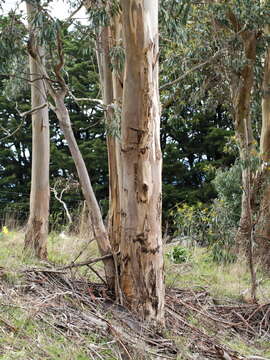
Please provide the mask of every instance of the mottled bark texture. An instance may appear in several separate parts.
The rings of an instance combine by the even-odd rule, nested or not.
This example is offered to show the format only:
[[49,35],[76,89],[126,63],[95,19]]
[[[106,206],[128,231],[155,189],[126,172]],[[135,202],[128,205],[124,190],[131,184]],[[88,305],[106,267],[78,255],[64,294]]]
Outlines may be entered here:
[[[25,250],[42,259],[47,257],[48,216],[49,214],[49,159],[50,155],[49,138],[49,130],[48,107],[45,107],[32,113],[32,159],[31,182],[30,205],[30,213],[27,225],[25,237]],[[38,64],[33,56],[29,55],[30,74],[31,86],[31,107],[35,108],[47,102],[46,87],[44,81],[40,80],[41,76]],[[29,29],[32,39],[32,47],[36,47],[36,52],[39,54],[40,60],[44,62],[44,49],[39,46],[35,43],[34,34],[31,28],[31,23],[29,19]],[[28,18],[31,19],[36,10],[32,4],[27,3],[27,10]]]
[[163,261],[161,229],[161,176],[162,156],[160,146],[160,112],[158,80],[158,0],[121,0],[125,53],[125,65],[121,133],[121,161],[122,171],[120,199],[121,209],[121,217],[120,268],[120,284],[124,301],[133,310],[140,314],[141,318],[162,325],[164,321],[164,296]]

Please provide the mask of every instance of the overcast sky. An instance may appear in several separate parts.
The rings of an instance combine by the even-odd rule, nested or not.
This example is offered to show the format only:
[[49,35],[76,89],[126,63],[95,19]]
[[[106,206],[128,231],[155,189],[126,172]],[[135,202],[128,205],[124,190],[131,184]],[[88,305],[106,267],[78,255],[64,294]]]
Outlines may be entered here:
[[[62,19],[66,18],[69,14],[68,10],[68,6],[61,0],[60,1],[54,0],[54,1],[50,3],[51,14],[56,17]],[[26,12],[25,11],[25,2],[18,1],[14,0],[5,0],[5,2],[3,6],[3,10],[4,14],[6,14],[12,9],[17,8],[19,12],[20,11]],[[84,8],[82,8],[75,16],[76,18],[80,18],[82,22],[86,22],[86,14]]]

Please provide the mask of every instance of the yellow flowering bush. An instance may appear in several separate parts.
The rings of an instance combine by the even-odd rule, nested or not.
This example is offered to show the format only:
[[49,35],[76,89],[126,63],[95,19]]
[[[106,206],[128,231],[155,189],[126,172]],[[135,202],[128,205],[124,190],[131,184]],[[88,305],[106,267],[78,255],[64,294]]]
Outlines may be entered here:
[[[230,213],[223,199],[216,199],[210,206],[206,206],[199,202],[194,205],[182,204],[177,207],[174,213],[174,223],[177,229],[175,235],[183,238],[188,237],[191,241],[195,240],[197,244],[210,247],[209,256],[215,261],[219,263],[227,263],[235,261],[236,257],[232,251],[232,247],[234,240],[234,227],[230,217]],[[183,254],[179,253],[179,249],[173,250],[176,251],[169,254],[172,261],[176,262],[176,257],[179,261]]]
[[5,235],[9,234],[9,230],[8,230],[7,226],[3,226],[2,231],[4,235]]
[[215,215],[215,214],[211,207],[207,207],[200,202],[194,205],[190,205],[186,203],[178,205],[174,214],[174,224],[177,228],[176,235],[181,236],[188,236],[193,238],[197,240],[202,243],[207,242],[207,238],[209,234],[210,228],[209,224],[211,224]]
[[2,231],[0,233],[0,237],[7,236],[9,234],[9,230],[8,230],[7,226],[3,226],[2,229]]

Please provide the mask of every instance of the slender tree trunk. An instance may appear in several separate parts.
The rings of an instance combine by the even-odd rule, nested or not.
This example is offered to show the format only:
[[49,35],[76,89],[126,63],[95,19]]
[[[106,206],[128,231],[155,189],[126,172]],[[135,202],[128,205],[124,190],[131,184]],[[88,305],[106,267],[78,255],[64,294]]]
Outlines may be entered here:
[[[265,55],[264,74],[262,86],[262,126],[260,144],[260,150],[263,161],[263,180],[261,186],[261,194],[257,195],[261,197],[260,208],[260,216],[256,230],[256,241],[258,245],[258,254],[264,266],[270,269],[270,182],[268,169],[270,160],[270,47],[268,47]],[[266,34],[270,34],[270,29],[268,25],[265,30]]]
[[[108,146],[110,177],[110,200],[109,227],[108,229],[111,243],[115,253],[119,250],[121,235],[121,219],[120,215],[121,213],[120,198],[122,169],[121,166],[121,152],[120,148],[121,124],[122,102],[123,94],[123,75],[120,63],[115,63],[120,60],[112,60],[113,64],[112,65],[113,69],[112,73],[113,93],[113,103],[114,107],[111,119],[112,126],[117,126],[117,133],[113,136],[108,136]],[[111,27],[112,46],[122,46],[122,26],[120,20],[120,15],[114,17]]]
[[242,33],[242,38],[246,60],[246,62],[239,74],[232,77],[231,88],[232,99],[233,103],[235,131],[239,146],[241,160],[243,165],[242,176],[242,184],[243,192],[242,197],[241,216],[236,241],[238,246],[247,249],[251,237],[252,225],[250,193],[252,185],[252,177],[250,169],[250,162],[252,154],[252,150],[255,149],[255,145],[250,116],[250,108],[251,96],[254,79],[254,67],[256,56],[256,31],[246,31]]
[[[121,113],[122,94],[121,77],[122,74],[115,70],[118,64],[113,64],[111,64],[110,51],[112,48],[120,40],[121,28],[119,20],[119,16],[115,16],[111,25],[101,29],[97,43],[97,55],[103,99],[104,105],[107,107],[106,112],[107,136],[107,145],[109,169],[109,211],[108,232],[111,245],[115,254],[119,251],[120,237],[120,174],[121,170],[120,163],[120,147],[119,143],[120,129],[120,121],[118,124],[118,119]],[[112,65],[113,65],[114,69],[112,71]]]
[[[107,231],[106,231],[102,217],[91,183],[86,166],[74,136],[68,111],[64,103],[64,99],[65,95],[59,94],[54,97],[56,107],[55,111],[62,131],[66,140],[77,170],[78,175],[86,203],[88,208],[92,226],[93,228],[93,233],[98,245],[101,256],[112,253]],[[115,284],[115,268],[113,258],[104,260],[104,265],[107,283],[110,288],[114,290]]]
[[121,210],[121,236],[120,251],[121,255],[120,268],[120,283],[125,303],[140,314],[141,318],[162,325],[164,321],[164,294],[163,261],[161,229],[161,176],[162,156],[160,146],[160,112],[158,80],[158,0],[121,0],[125,48],[125,65],[121,136],[121,157],[122,173],[120,198]]
[[[30,206],[30,215],[28,221],[25,237],[25,249],[42,259],[47,257],[48,216],[49,214],[49,158],[50,154],[49,141],[49,129],[48,108],[47,106],[32,114],[32,164],[31,183]],[[36,80],[41,77],[38,65],[33,57],[29,55],[31,87],[31,106],[34,108],[44,104],[47,100],[46,88],[43,80]],[[36,10],[32,4],[26,2],[28,18],[32,17]],[[36,48],[42,60],[45,51],[40,47]],[[30,33],[31,31],[31,26],[29,23]]]

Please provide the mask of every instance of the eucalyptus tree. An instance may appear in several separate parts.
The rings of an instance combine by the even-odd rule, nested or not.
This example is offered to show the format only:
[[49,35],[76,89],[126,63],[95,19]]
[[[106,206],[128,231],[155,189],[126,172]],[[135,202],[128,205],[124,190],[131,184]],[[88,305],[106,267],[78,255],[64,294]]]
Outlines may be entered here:
[[[23,126],[25,118],[28,114],[32,114],[33,144],[31,193],[30,206],[30,214],[27,226],[25,241],[25,248],[40,258],[47,258],[47,252],[48,219],[49,201],[49,129],[47,99],[45,87],[35,62],[33,58],[29,57],[30,65],[30,80],[26,62],[26,53],[23,41],[28,31],[31,35],[35,46],[43,61],[44,58],[43,49],[36,44],[36,37],[30,24],[28,29],[21,21],[20,16],[11,11],[8,17],[1,17],[1,73],[7,81],[10,77],[10,81],[6,83],[5,90],[9,90],[13,94],[23,88],[22,83],[30,81],[31,85],[31,91],[32,99],[31,110],[21,113],[17,110],[18,115],[22,118],[21,123],[13,133],[6,135],[11,138]],[[24,150],[24,156],[29,162],[29,156]],[[28,9],[28,16],[31,17],[31,5]],[[18,155],[23,151],[19,148]]]
[[[120,186],[121,176],[120,153],[120,144],[119,140],[120,134],[120,123],[123,89],[123,74],[122,67],[123,59],[118,56],[114,56],[118,49],[122,49],[122,34],[121,13],[118,2],[112,2],[103,7],[105,18],[103,22],[98,23],[95,43],[96,47],[97,61],[98,64],[103,103],[106,108],[105,113],[106,123],[106,127],[109,174],[109,202],[108,231],[111,244],[114,252],[117,253],[119,249],[120,239],[120,215],[121,211],[120,206]],[[93,11],[86,2],[85,2],[87,9]],[[102,4],[97,4],[98,9],[102,9]]]
[[158,39],[158,1],[151,1],[128,0],[121,1],[125,54],[125,63],[122,108],[121,135],[121,158],[122,170],[120,199],[121,209],[121,235],[120,250],[121,254],[120,271],[120,280],[121,288],[126,299],[133,309],[140,311],[143,317],[160,323],[164,322],[164,296],[163,261],[161,230],[161,176],[162,156],[160,146],[160,120],[159,83],[158,79],[159,71],[158,56],[159,52]]
[[[120,5],[118,1],[112,1],[105,3],[102,1],[97,1],[94,6],[91,1],[83,1],[89,15],[91,26],[95,35],[95,42],[96,54],[99,72],[100,84],[102,95],[102,100],[105,107],[106,134],[107,144],[109,175],[109,200],[108,223],[108,233],[117,270],[120,262],[120,253],[121,223],[120,219],[121,211],[120,201],[121,181],[121,163],[120,159],[121,151],[120,139],[121,113],[123,90],[123,64],[124,60],[123,47],[122,17]],[[117,276],[116,291],[119,300],[122,301],[122,298],[119,280]],[[99,14],[98,18],[95,13]]]
[[[217,3],[214,8],[217,14],[214,19],[213,26],[218,40],[226,34],[227,38],[227,48],[231,50],[227,54],[230,67],[225,62],[225,77],[228,81],[233,114],[235,131],[242,167],[242,189],[243,187],[241,214],[236,240],[240,246],[249,250],[249,261],[252,269],[254,239],[258,245],[258,254],[265,265],[265,258],[269,256],[269,241],[260,235],[267,220],[266,214],[262,209],[260,204],[266,194],[268,178],[264,163],[265,139],[270,130],[268,122],[264,120],[260,134],[255,132],[255,118],[259,116],[259,123],[262,123],[261,114],[256,103],[259,99],[255,91],[261,88],[261,77],[267,77],[267,65],[263,71],[262,62],[268,40],[267,34],[264,30],[270,10],[270,4],[257,2],[251,3],[244,0],[237,3],[232,1],[228,4]],[[262,154],[257,152],[257,140],[261,145]],[[264,100],[266,94],[260,94]]]
[[[21,123],[16,130],[12,134],[8,134],[7,137],[13,136],[23,125],[25,116],[32,113],[33,143],[32,172],[30,210],[25,239],[25,248],[40,258],[47,258],[47,252],[48,219],[49,201],[49,134],[48,111],[46,103],[46,92],[34,61],[30,57],[30,77],[32,100],[32,109],[23,113],[17,111],[19,116],[22,117]],[[28,80],[28,76],[27,67],[24,58],[25,53],[22,46],[21,40],[25,35],[27,31],[25,26],[21,26],[20,17],[11,12],[10,17],[2,18],[1,34],[2,46],[2,57],[6,57],[9,59],[2,59],[1,66],[1,72],[8,80],[9,76],[13,81],[6,85],[6,91],[9,84],[11,93],[16,92],[16,87],[23,88],[17,84]],[[29,161],[27,152],[24,152],[24,157]],[[31,8],[28,8],[28,15],[31,16]],[[34,36],[31,27],[27,30]],[[42,48],[37,49],[42,53]],[[19,149],[18,154],[23,150]]]
[[36,109],[32,114],[32,161],[31,182],[30,205],[30,213],[27,225],[25,237],[25,250],[30,251],[38,257],[42,259],[47,259],[47,253],[48,221],[49,211],[49,199],[50,195],[49,182],[50,137],[48,109],[46,84],[42,77],[35,54],[37,53],[39,57],[39,61],[44,64],[45,58],[45,51],[44,47],[38,44],[35,32],[39,30],[33,28],[31,21],[36,13],[35,6],[27,1],[26,3],[28,20],[29,38],[31,38],[32,46],[35,52],[29,52],[30,77],[31,89],[31,102],[32,110]]
[[[260,246],[260,253],[268,268],[270,268],[270,262],[269,258],[270,250],[270,242],[269,244],[270,236],[270,190],[268,170],[270,159],[270,42],[266,49],[263,61],[264,63],[264,68],[262,82],[262,99],[261,103],[262,111],[262,123],[260,145],[260,151],[263,162],[263,168],[262,172],[263,176],[260,177],[258,187],[260,186],[264,188],[262,192],[261,199],[259,206],[259,215],[256,236]],[[264,32],[269,38],[270,34],[270,25],[267,23],[264,28]]]
[[[265,186],[261,186],[266,174],[261,164],[262,156],[257,149],[257,141],[262,141],[264,134],[260,135],[261,111],[259,104],[261,94],[262,62],[269,38],[264,30],[269,12],[269,2],[256,1],[252,2],[246,0],[236,1],[212,1],[196,3],[188,0],[181,3],[182,4],[165,0],[161,4],[166,4],[168,9],[172,9],[184,12],[187,21],[181,22],[178,17],[173,17],[172,23],[168,21],[168,27],[178,30],[178,37],[173,39],[162,34],[162,38],[168,42],[175,62],[177,57],[182,56],[182,74],[171,72],[160,88],[169,90],[176,89],[182,94],[184,90],[194,89],[193,96],[189,98],[192,104],[201,101],[202,107],[210,107],[214,104],[225,106],[230,112],[234,127],[235,135],[242,166],[242,186],[243,190],[241,216],[236,242],[244,248],[249,245],[252,232],[259,215],[257,211]],[[261,230],[257,223],[257,235]],[[163,12],[163,17],[167,16],[167,12]]]
[[[63,75],[63,70],[65,59],[62,39],[65,32],[70,23],[69,20],[63,23],[53,18],[48,12],[46,8],[47,4],[43,4],[38,1],[31,1],[31,5],[34,13],[31,19],[31,25],[30,32],[15,14],[10,19],[15,28],[20,30],[23,34],[18,34],[15,44],[18,42],[23,49],[34,59],[37,66],[37,71],[46,88],[46,96],[44,104],[37,108],[33,108],[29,111],[32,113],[48,105],[54,111],[59,122],[60,127],[64,135],[73,158],[81,185],[90,213],[93,231],[95,237],[102,256],[104,256],[104,263],[107,282],[109,287],[114,288],[114,282],[115,268],[111,253],[111,248],[106,230],[102,218],[101,212],[94,194],[89,176],[82,156],[72,129],[69,112],[65,103],[65,99],[68,94],[72,95]],[[44,62],[43,54],[38,49],[42,44],[46,49],[46,62]],[[14,44],[10,44],[11,49]]]
[[[73,132],[69,112],[64,100],[68,94],[72,94],[66,82],[63,74],[63,70],[65,62],[64,45],[63,40],[65,24],[61,24],[59,21],[55,21],[44,8],[37,5],[36,10],[36,16],[33,21],[37,28],[40,29],[42,41],[46,40],[46,36],[49,35],[47,44],[48,44],[50,56],[48,65],[43,63],[40,54],[34,46],[33,39],[29,36],[28,45],[28,51],[35,57],[39,71],[46,84],[47,92],[54,103],[49,103],[50,108],[54,111],[59,122],[59,125],[67,142],[70,152],[74,161],[82,189],[89,211],[93,233],[98,245],[101,254],[104,258],[104,264],[107,283],[110,288],[114,288],[115,270],[114,262],[111,253],[111,247],[109,242],[108,235],[102,217],[101,212],[94,193],[88,172],[85,163]],[[51,32],[48,33],[48,28],[51,28]]]
[[[110,240],[115,251],[119,249],[119,253],[116,259],[119,279],[118,295],[121,301],[138,312],[142,318],[162,324],[164,320],[163,307],[164,303],[163,263],[161,232],[161,166],[162,158],[160,146],[160,118],[158,76],[158,2],[136,1],[112,1],[105,5],[102,1],[98,5],[100,10],[108,16],[107,22],[101,26],[97,38],[97,56],[104,102],[107,107],[108,145],[108,152],[110,171]],[[120,142],[117,138],[117,134],[110,133],[112,126],[116,123],[119,110],[121,111],[120,135]],[[121,60],[114,55],[121,50],[123,41],[125,60],[123,76],[121,65]],[[85,3],[91,14],[93,10],[91,1]]]
[[[120,255],[118,259],[117,268],[119,279],[119,297],[134,310],[140,313],[142,319],[150,320],[157,324],[164,324],[164,296],[163,261],[161,230],[161,165],[162,159],[159,136],[160,126],[160,113],[158,81],[158,2],[125,1],[121,3],[124,42],[125,50],[125,70],[123,84],[123,89],[121,131],[121,189],[120,193],[121,221]],[[64,65],[64,52],[60,32],[57,32],[57,48],[59,63],[54,66],[57,89],[47,82],[48,90],[55,103],[54,109],[76,164],[86,201],[91,195],[91,189],[85,185],[85,172],[82,173],[83,164],[72,134],[68,112],[64,104],[64,98],[68,91],[67,85],[61,72]],[[92,199],[88,203],[89,210],[96,215],[98,211]],[[111,269],[107,273],[107,280],[111,286],[112,277],[108,279],[108,275],[114,275]],[[47,70],[40,63],[44,77],[48,78]],[[111,100],[111,95],[106,96],[107,103]],[[108,244],[103,241],[101,251]],[[95,227],[97,219],[92,219]],[[101,228],[102,219],[97,226]],[[104,254],[108,254],[108,246]],[[107,36],[104,41],[109,41]],[[99,234],[96,232],[97,241]],[[103,79],[107,74],[103,73]],[[105,235],[105,229],[101,234]],[[106,45],[102,44],[104,50]],[[108,54],[104,52],[103,57]]]

